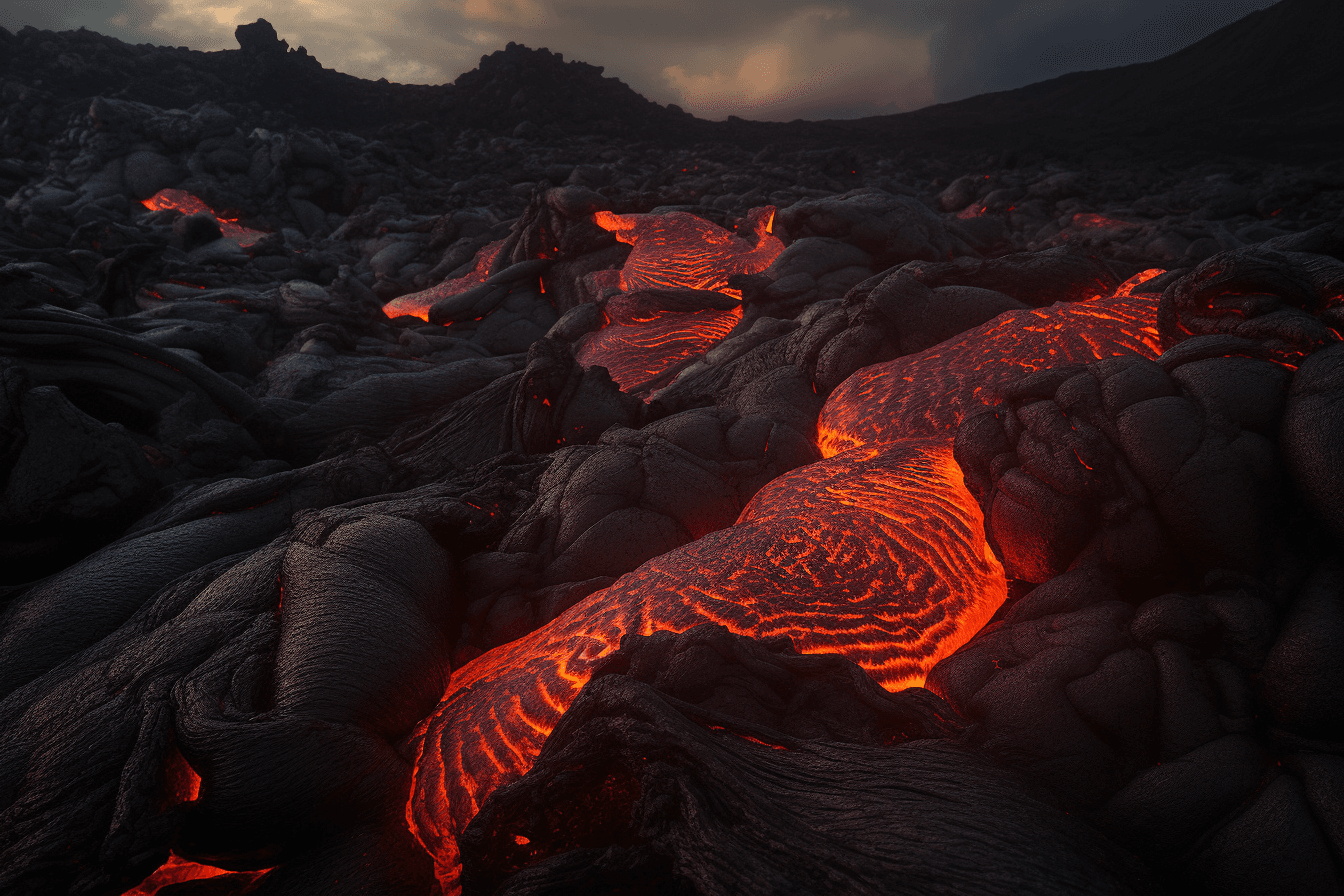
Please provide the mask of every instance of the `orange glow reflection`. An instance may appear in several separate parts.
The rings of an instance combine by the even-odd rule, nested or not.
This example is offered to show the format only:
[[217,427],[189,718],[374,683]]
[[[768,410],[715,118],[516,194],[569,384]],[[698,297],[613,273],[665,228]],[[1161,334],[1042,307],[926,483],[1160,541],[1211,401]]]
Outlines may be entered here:
[[1106,230],[1118,230],[1138,227],[1139,225],[1126,221],[1095,213],[1078,213],[1073,216],[1072,225],[1085,229]]

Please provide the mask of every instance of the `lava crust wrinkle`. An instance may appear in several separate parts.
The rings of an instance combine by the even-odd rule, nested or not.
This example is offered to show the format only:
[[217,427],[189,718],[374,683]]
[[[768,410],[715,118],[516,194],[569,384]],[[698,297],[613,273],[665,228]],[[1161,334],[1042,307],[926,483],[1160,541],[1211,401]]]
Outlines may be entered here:
[[627,636],[562,719],[527,776],[496,791],[464,833],[464,893],[552,894],[561,880],[574,890],[609,891],[623,886],[651,894],[690,888],[705,894],[817,893],[834,894],[1015,893],[1024,874],[1038,894],[1129,894],[1145,889],[1142,870],[1080,821],[1028,795],[1024,782],[959,745],[960,721],[928,691],[882,692],[852,664],[836,656],[799,656],[782,641],[750,640],[706,624],[677,635]]

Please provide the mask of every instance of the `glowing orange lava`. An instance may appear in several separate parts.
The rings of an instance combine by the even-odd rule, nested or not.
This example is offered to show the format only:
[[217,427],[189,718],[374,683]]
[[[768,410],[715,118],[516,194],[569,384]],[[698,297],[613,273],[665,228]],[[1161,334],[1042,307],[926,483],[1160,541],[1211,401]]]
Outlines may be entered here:
[[[454,672],[444,698],[410,739],[417,758],[405,816],[410,830],[433,858],[443,894],[459,893],[458,836],[492,791],[525,775],[554,727],[599,665],[628,634],[681,631],[709,622],[752,637],[789,637],[801,652],[843,654],[891,691],[922,684],[929,670],[980,630],[1008,596],[1003,568],[985,541],[983,516],[952,456],[951,441],[963,416],[1025,373],[1121,355],[1157,356],[1156,297],[1131,293],[1155,271],[1145,271],[1108,298],[1012,312],[921,353],[862,369],[835,389],[823,409],[818,431],[826,459],[781,476],[761,490],[732,525],[651,560],[532,633],[482,655]],[[623,216],[599,211],[593,220],[635,246],[619,276],[624,294],[607,302],[608,325],[578,347],[581,362],[607,366],[621,386],[636,391],[722,338],[741,317],[741,309],[673,311],[658,308],[644,291],[669,288],[722,289],[731,273],[759,273],[779,254],[780,242],[768,232],[774,209],[753,212],[760,239],[756,246],[689,214]],[[150,894],[189,866],[175,857],[132,894]],[[453,283],[456,291],[482,281],[500,247],[497,243],[479,253],[474,273]],[[452,292],[442,286],[423,310]],[[388,315],[413,312],[390,302]],[[192,865],[203,878],[220,870]]]
[[[241,884],[252,883],[270,870],[239,872],[193,862],[170,852],[168,860],[135,887],[124,892],[122,896],[153,896],[167,886],[188,881],[220,877],[227,875],[233,877]],[[170,755],[167,771],[169,781],[167,799],[169,805],[175,805],[195,800],[199,795],[201,779],[174,749]]]
[[234,872],[224,869],[192,862],[170,853],[170,859],[136,887],[125,892],[122,896],[153,896],[165,887],[182,882],[227,876],[235,879],[241,884],[250,883],[264,875],[267,871]]
[[747,215],[758,238],[755,247],[735,234],[697,216],[682,212],[641,215],[620,215],[605,210],[593,213],[594,222],[634,247],[621,270],[619,283],[622,291],[674,287],[725,291],[729,277],[738,274],[756,274],[768,268],[784,249],[783,243],[772,232],[775,208],[769,206],[751,210]]
[[708,309],[685,312],[668,311],[649,307],[649,303],[636,295],[615,297],[605,306],[608,324],[598,331],[587,335],[576,347],[575,358],[585,367],[604,366],[622,389],[633,394],[642,394],[664,384],[681,364],[700,355],[725,336],[742,319],[742,308]]
[[386,317],[393,318],[403,315],[411,315],[427,321],[430,309],[439,301],[466,291],[486,280],[506,241],[502,239],[484,246],[475,256],[473,269],[466,276],[446,281],[422,291],[405,295],[388,302],[382,309]]
[[1129,297],[1140,286],[1167,272],[1166,269],[1152,268],[1140,272],[1129,278],[1116,289],[1113,295],[1117,297]]
[[1008,312],[949,341],[920,352],[861,369],[837,387],[825,403],[818,422],[819,444],[826,457],[858,447],[907,438],[937,437],[954,432],[966,414],[994,398],[996,391],[1028,373],[1069,364],[1081,364],[1104,358],[1133,355],[1154,358],[1161,352],[1155,321],[1157,297],[1124,296]]
[[206,212],[217,219],[224,237],[235,241],[242,247],[250,246],[268,234],[264,232],[244,227],[237,223],[237,218],[225,218],[220,216],[204,202],[195,196],[182,190],[170,188],[161,190],[150,198],[142,201],[143,205],[151,211],[176,209],[186,216]]
[[623,390],[640,395],[664,385],[680,366],[702,354],[731,331],[743,315],[741,308],[725,309],[676,310],[657,308],[656,299],[644,291],[677,288],[716,291],[740,299],[740,293],[727,287],[730,276],[755,273],[765,270],[783,250],[783,244],[772,232],[775,209],[769,206],[752,210],[747,216],[758,238],[755,246],[733,233],[694,215],[680,212],[652,215],[621,215],[602,210],[593,214],[593,221],[633,247],[615,282],[626,295],[613,298],[606,306],[607,323],[601,331],[587,335],[577,348],[576,357],[585,367],[604,366]]
[[1072,220],[1072,224],[1077,227],[1094,230],[1119,230],[1139,227],[1139,225],[1119,219],[1109,217],[1095,213],[1077,213]]
[[862,666],[885,687],[894,690],[920,684],[931,666],[977,632],[1006,598],[1005,574],[984,540],[982,513],[965,487],[946,438],[858,450],[796,470],[772,482],[753,499],[736,524],[650,561],[535,632],[483,655],[454,673],[445,699],[414,735],[418,756],[407,818],[412,830],[434,857],[443,892],[457,892],[459,867],[456,837],[491,791],[526,774],[544,741],[602,659],[618,648],[622,635],[685,630],[708,621],[757,638],[788,635],[801,652],[839,652]]

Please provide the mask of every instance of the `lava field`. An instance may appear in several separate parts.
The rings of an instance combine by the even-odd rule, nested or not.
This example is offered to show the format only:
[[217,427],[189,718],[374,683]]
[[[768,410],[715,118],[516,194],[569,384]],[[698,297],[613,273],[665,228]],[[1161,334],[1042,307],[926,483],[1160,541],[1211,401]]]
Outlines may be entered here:
[[[706,122],[646,100],[593,66],[513,44],[441,88],[357,81],[288,46],[264,20],[238,28],[239,49],[214,53],[124,44],[89,32],[0,31],[0,676],[0,892],[94,896],[303,896],[321,894],[1184,894],[1324,896],[1344,892],[1344,145],[1335,77],[1344,57],[1344,9],[1324,0],[1285,0],[1165,60],[863,122]],[[1172,99],[1089,132],[1077,96],[1132,94],[1185,70],[1212,73]],[[1216,92],[1245,66],[1233,50],[1256,38],[1285,61],[1239,106]],[[1296,48],[1341,48],[1313,69]]]

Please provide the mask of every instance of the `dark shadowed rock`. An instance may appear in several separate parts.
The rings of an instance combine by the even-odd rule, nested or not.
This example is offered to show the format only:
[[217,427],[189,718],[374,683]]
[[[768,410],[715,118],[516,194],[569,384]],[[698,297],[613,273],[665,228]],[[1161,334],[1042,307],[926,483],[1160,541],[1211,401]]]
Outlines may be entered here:
[[[464,893],[558,893],[567,888],[639,888],[642,892],[749,893],[918,893],[940,888],[987,893],[1015,892],[1028,882],[1033,892],[1134,893],[1135,872],[1080,823],[1027,797],[1018,784],[945,739],[957,725],[926,692],[887,695],[834,658],[796,656],[785,644],[744,642],[706,625],[680,636],[628,637],[605,670],[586,687],[525,778],[496,792],[463,836]],[[1014,806],[1014,825],[995,820],[1008,804]]]
[[243,52],[260,55],[265,54],[284,53],[288,48],[288,43],[280,39],[274,27],[266,19],[259,19],[253,23],[240,25],[235,30],[235,38]]

